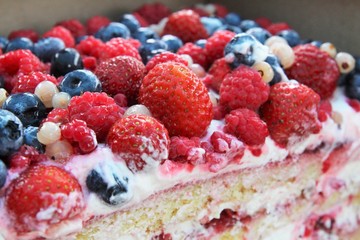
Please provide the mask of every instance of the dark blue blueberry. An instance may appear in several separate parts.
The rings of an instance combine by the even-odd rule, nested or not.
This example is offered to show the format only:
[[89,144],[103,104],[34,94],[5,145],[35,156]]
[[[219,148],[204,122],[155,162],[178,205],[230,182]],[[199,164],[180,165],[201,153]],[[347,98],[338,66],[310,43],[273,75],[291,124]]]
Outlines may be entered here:
[[276,34],[279,36],[283,37],[288,42],[289,46],[293,47],[300,44],[301,42],[300,36],[299,35],[296,31],[292,30],[283,30]]
[[349,98],[356,99],[360,101],[360,74],[356,73],[357,74],[353,74],[351,78],[347,80],[345,87],[345,93]]
[[255,37],[257,40],[263,44],[264,44],[266,40],[270,37],[271,37],[271,34],[266,30],[260,27],[255,27],[246,31],[246,33],[251,35]]
[[84,36],[80,36],[76,38],[76,44],[80,43],[81,41],[89,37],[88,35],[82,35]]
[[67,93],[72,97],[73,96],[79,96],[88,91],[89,92],[100,92],[102,88],[101,87],[101,83],[95,74],[88,70],[74,70],[74,71],[67,73],[62,80],[59,86],[60,90]]
[[273,78],[269,83],[271,85],[273,85],[281,81],[282,80],[281,73],[280,75],[279,71],[282,71],[281,65],[280,64],[278,58],[274,55],[269,54],[265,60],[272,68],[274,73],[274,77]]
[[64,43],[61,39],[52,37],[47,37],[49,38],[43,38],[34,44],[34,53],[38,58],[44,62],[50,62],[54,55],[61,50],[65,48],[65,44]]
[[240,24],[241,25],[239,25],[243,32],[245,32],[250,29],[256,27],[260,27],[255,21],[246,19],[247,20],[242,20]]
[[19,37],[21,38],[16,38],[8,42],[7,46],[6,44],[5,52],[8,52],[20,49],[27,49],[31,51],[33,51],[34,45],[32,41],[28,38],[24,37]]
[[82,59],[79,53],[76,49],[70,48],[65,48],[56,53],[51,60],[51,66],[50,73],[56,77],[63,76],[69,72],[79,69],[83,69],[83,64]]
[[110,24],[106,26],[101,28],[98,32],[96,32],[94,36],[99,39],[100,39],[104,42],[106,42],[113,38],[120,37],[126,39],[128,39],[130,36],[130,32],[128,28],[123,24],[118,22],[111,22]]
[[6,157],[17,151],[21,146],[23,143],[23,125],[19,118],[16,115],[9,111],[4,109],[0,109],[0,156],[2,157]]
[[5,49],[5,48],[8,43],[9,42],[7,38],[0,36],[0,50],[1,48],[4,53]]
[[205,47],[207,40],[205,39],[200,39],[196,41],[195,44],[196,45],[202,48],[206,48]]
[[105,162],[104,161],[97,164],[89,173],[86,179],[86,184],[90,192],[93,192],[101,199],[106,203],[112,205],[117,205],[125,203],[131,199],[133,195],[133,192],[131,187],[132,181],[132,174],[124,164],[120,163],[115,163],[109,161]]
[[46,108],[39,98],[35,94],[29,93],[16,93],[18,94],[13,94],[9,96],[3,104],[2,108],[12,112],[19,118],[25,127],[30,125],[35,126],[39,126],[40,122],[45,118],[46,118],[47,114]]
[[45,149],[43,144],[42,144],[39,142],[37,137],[38,127],[33,126],[29,126],[25,128],[24,129],[24,144],[31,146],[35,148],[41,153],[43,153]]
[[179,37],[172,35],[166,35],[162,36],[161,40],[165,42],[167,46],[167,50],[175,53],[177,52],[179,48],[183,46],[183,42],[182,41]]
[[139,48],[139,52],[142,58],[143,63],[146,64],[152,57],[161,52],[165,50],[167,50],[167,46],[165,42],[161,40],[155,39],[149,39]]
[[160,39],[159,35],[151,29],[146,27],[140,27],[142,28],[138,28],[138,30],[132,33],[132,37],[135,39],[139,40],[142,44],[146,42],[149,39]]
[[5,86],[5,82],[4,77],[0,75],[0,88],[4,88]]
[[6,166],[2,160],[0,158],[0,189],[4,186],[6,181],[7,175],[7,170]]
[[132,33],[136,31],[137,31],[138,28],[140,28],[140,24],[136,18],[131,14],[125,14],[120,18],[119,22],[125,25],[129,30]]
[[222,28],[223,24],[222,21],[217,18],[213,17],[201,17],[201,22],[204,26],[209,36],[210,36],[216,31]]
[[224,18],[225,22],[230,25],[235,26],[239,26],[241,22],[241,16],[236,13],[230,12],[232,13],[228,13]]
[[237,26],[227,25],[229,24],[224,24],[220,29],[222,30],[226,30],[231,31],[237,34],[240,33],[242,33],[243,32],[241,28]]
[[360,73],[360,57],[356,56],[354,57],[355,59],[355,66],[354,70],[356,73]]

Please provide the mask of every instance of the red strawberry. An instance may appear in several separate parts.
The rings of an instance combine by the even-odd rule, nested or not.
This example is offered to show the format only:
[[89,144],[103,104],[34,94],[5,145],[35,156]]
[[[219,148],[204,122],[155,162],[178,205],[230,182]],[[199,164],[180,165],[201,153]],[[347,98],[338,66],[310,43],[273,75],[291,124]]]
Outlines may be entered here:
[[283,146],[287,145],[289,138],[295,137],[299,138],[306,137],[313,133],[317,133],[320,131],[321,127],[318,117],[318,106],[321,98],[310,88],[305,85],[297,83],[296,81],[290,81],[288,82],[281,82],[274,85],[271,88],[269,99],[260,109],[262,119],[267,123],[270,134],[274,141]]
[[212,118],[212,104],[206,88],[202,81],[189,69],[182,64],[170,62],[156,65],[145,77],[141,86],[139,94],[139,102],[147,106],[155,118],[159,119],[165,126],[168,130],[171,136],[177,136],[175,135],[190,137],[203,135],[208,127]]
[[204,39],[208,37],[208,33],[203,25],[200,20],[200,16],[192,10],[181,10],[170,15],[164,29],[163,33],[164,35],[169,34],[174,35],[180,38],[184,42],[193,42],[200,39]]
[[19,232],[36,231],[40,231],[44,229],[44,225],[51,225],[59,223],[64,220],[70,219],[80,214],[84,207],[84,200],[80,184],[72,175],[59,167],[47,165],[34,165],[25,170],[21,175],[12,182],[7,190],[5,198],[5,205],[10,218],[14,222],[13,227]]
[[325,99],[331,97],[337,86],[337,81],[340,75],[340,73],[335,60],[329,56],[326,52],[321,51],[320,49],[315,46],[311,44],[307,44],[294,47],[295,58],[295,62],[290,68],[286,69],[286,73],[290,79],[294,79],[308,86],[318,93],[322,99]]
[[224,49],[227,44],[235,35],[235,33],[227,30],[220,30],[215,32],[212,36],[208,38],[205,45],[205,49],[207,53],[207,58],[210,63],[212,63],[217,59],[224,57]]
[[118,154],[126,161],[128,168],[134,172],[148,168],[156,163],[160,163],[166,160],[168,156],[170,140],[166,128],[156,119],[147,115],[135,114],[119,119],[111,128],[107,138],[107,142],[113,152]]
[[144,4],[134,12],[137,13],[143,18],[150,24],[156,24],[161,20],[166,17],[167,17],[171,14],[171,10],[166,6],[162,3],[157,2],[153,3],[150,3]]

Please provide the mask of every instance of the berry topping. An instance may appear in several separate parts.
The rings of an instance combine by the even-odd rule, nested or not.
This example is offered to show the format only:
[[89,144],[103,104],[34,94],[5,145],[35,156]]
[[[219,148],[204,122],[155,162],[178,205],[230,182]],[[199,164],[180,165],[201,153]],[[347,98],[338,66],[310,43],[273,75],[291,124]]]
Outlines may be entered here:
[[44,38],[47,37],[51,37],[60,38],[64,43],[67,48],[71,48],[75,46],[75,40],[71,32],[66,28],[62,26],[56,26],[54,27],[45,33],[44,33],[42,37]]
[[24,93],[26,92],[30,93],[34,93],[36,88],[38,84],[44,81],[49,81],[57,85],[57,80],[55,77],[45,73],[41,72],[34,71],[27,74],[23,74],[19,75],[15,84],[11,92],[12,93]]
[[5,52],[8,52],[21,49],[26,49],[32,51],[33,51],[34,46],[32,41],[29,39],[25,37],[19,37],[21,38],[16,38],[12,40],[11,39],[7,45],[6,44]]
[[65,20],[57,23],[56,25],[59,26],[61,26],[69,30],[75,39],[76,38],[86,35],[86,30],[84,26],[79,20],[75,19],[68,19],[70,20]]
[[230,72],[231,72],[231,68],[230,67],[226,61],[225,58],[221,58],[214,61],[214,62],[209,69],[208,73],[212,75],[212,80],[211,84],[212,88],[218,92],[219,92],[220,87],[223,80],[226,75]]
[[46,161],[47,159],[46,155],[41,154],[34,148],[30,146],[24,145],[21,146],[21,147],[15,154],[11,155],[10,161],[10,167],[12,170],[17,169],[15,170],[19,172],[24,170],[31,165],[41,162]]
[[10,219],[14,222],[13,226],[18,232],[39,231],[43,230],[44,225],[50,225],[59,223],[64,220],[70,219],[80,214],[84,207],[84,201],[80,185],[72,175],[59,167],[47,165],[36,165],[29,168],[10,184],[5,199],[5,205],[9,214]]
[[107,142],[113,152],[117,154],[126,161],[127,166],[134,172],[151,168],[165,161],[168,157],[169,146],[170,140],[166,128],[158,121],[154,118],[146,115],[134,114],[120,119],[112,126],[107,137]]
[[206,42],[205,47],[207,54],[208,59],[210,63],[214,62],[215,60],[223,57],[224,55],[224,49],[225,47],[235,35],[233,32],[225,30],[220,30],[216,32],[212,35],[212,36],[208,38]]
[[338,67],[335,60],[326,53],[320,50],[316,47],[310,44],[306,44],[294,47],[295,58],[295,62],[290,68],[286,69],[286,73],[290,79],[294,79],[308,86],[318,93],[322,99],[325,99],[331,97],[337,86],[337,81],[340,75]]
[[289,141],[294,142],[299,139],[306,137],[313,133],[318,133],[321,128],[320,122],[318,120],[318,106],[321,98],[310,88],[305,85],[297,83],[296,81],[290,81],[288,82],[281,82],[276,84],[271,87],[269,99],[260,109],[262,119],[266,122],[271,136],[274,141],[283,146],[286,146]]
[[205,158],[204,160],[205,150],[201,147],[200,138],[196,137],[189,138],[185,137],[183,137],[175,136],[171,138],[169,154],[169,159],[173,161],[184,163],[188,162],[194,165],[202,163],[204,163]]
[[111,40],[107,42],[101,50],[99,58],[102,60],[122,55],[129,56],[133,57],[140,61],[141,61],[141,57],[137,49],[138,48],[134,46],[134,41],[121,38],[112,38]]
[[11,112],[7,110],[1,109],[0,110],[0,155],[1,157],[8,156],[15,151],[20,148],[20,147],[23,143],[23,125],[17,116],[16,116]]
[[49,38],[44,38],[40,39],[37,43],[34,44],[34,53],[38,58],[44,62],[50,62],[51,60],[57,52],[65,48],[65,44],[64,43],[61,39],[52,37],[47,37]]
[[202,136],[208,127],[212,118],[212,104],[207,90],[205,86],[191,70],[181,64],[169,62],[156,65],[145,77],[141,86],[139,96],[139,102],[148,107],[153,116],[161,121],[169,131],[170,136],[174,136],[178,135],[187,137]]
[[161,40],[165,42],[167,45],[167,50],[172,52],[176,53],[181,46],[183,46],[183,42],[182,41],[179,37],[172,35],[163,35],[161,38]]
[[95,34],[99,30],[103,27],[104,27],[110,24],[111,23],[110,19],[104,16],[94,16],[90,18],[89,18],[86,23],[86,29],[88,34],[91,35]]
[[10,40],[16,39],[14,38],[19,38],[24,37],[30,39],[33,43],[37,42],[39,38],[38,34],[35,30],[31,29],[19,29],[21,30],[16,30],[9,33],[8,38]]
[[56,77],[63,76],[68,73],[74,70],[81,69],[83,69],[83,64],[82,59],[79,53],[76,49],[70,48],[66,48],[61,50],[55,54],[51,61],[51,68],[50,70],[52,75]]
[[157,23],[164,18],[169,16],[171,14],[171,10],[166,6],[164,4],[160,3],[156,2],[158,3],[150,3],[144,4],[134,12],[138,14],[143,18],[150,24],[155,24]]
[[266,30],[262,28],[258,27],[253,27],[255,28],[250,28],[250,29],[246,31],[246,33],[251,35],[255,37],[260,43],[264,44],[267,39],[271,37],[271,34]]
[[177,53],[177,54],[182,55],[187,54],[185,55],[189,55],[192,59],[193,62],[198,64],[202,66],[205,69],[207,69],[209,64],[209,62],[207,58],[207,53],[205,49],[193,43],[188,42],[181,47],[180,47]]
[[29,127],[24,128],[24,144],[34,148],[39,152],[41,153],[44,152],[44,148],[43,144],[41,144],[37,138],[38,127],[31,126],[27,126]]

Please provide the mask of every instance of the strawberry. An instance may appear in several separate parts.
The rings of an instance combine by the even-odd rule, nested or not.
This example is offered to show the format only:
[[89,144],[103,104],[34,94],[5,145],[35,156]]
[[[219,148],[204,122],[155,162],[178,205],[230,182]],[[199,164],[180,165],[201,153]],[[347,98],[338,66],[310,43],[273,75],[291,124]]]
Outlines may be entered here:
[[165,126],[168,130],[171,136],[177,136],[175,135],[190,137],[203,135],[208,127],[212,118],[212,104],[206,87],[192,71],[182,64],[169,62],[156,65],[144,78],[140,88],[139,97],[139,102],[147,106],[155,118],[159,119]]
[[134,114],[120,119],[111,127],[107,137],[107,142],[113,152],[117,154],[126,161],[128,168],[134,172],[147,169],[156,163],[160,163],[164,161],[168,158],[170,140],[169,137],[168,132],[164,126],[157,120],[150,116],[138,114]]
[[204,39],[208,37],[208,33],[203,25],[200,20],[200,16],[195,12],[191,10],[181,10],[170,15],[163,31],[163,35],[169,34],[174,35],[180,38],[184,43],[189,42],[193,42],[200,39]]
[[320,49],[315,46],[311,44],[306,44],[294,47],[295,58],[295,62],[290,68],[286,69],[286,73],[288,77],[308,86],[318,93],[322,99],[325,99],[331,97],[337,86],[337,80],[339,79],[340,73],[335,60],[329,56],[326,52],[321,51]]
[[276,84],[271,87],[269,99],[261,108],[260,111],[262,118],[267,124],[271,138],[281,146],[286,146],[289,141],[289,139],[294,137],[299,138],[306,137],[313,133],[317,133],[320,131],[321,127],[318,117],[318,107],[320,100],[319,95],[310,88],[295,81],[291,81],[287,82],[281,82]]
[[80,214],[84,207],[84,200],[80,184],[70,173],[58,167],[49,165],[35,165],[30,167],[26,170],[10,184],[7,190],[5,198],[5,206],[10,218],[14,222],[13,226],[18,232],[39,231],[43,230],[44,225],[51,225],[59,223],[64,220],[70,219]]

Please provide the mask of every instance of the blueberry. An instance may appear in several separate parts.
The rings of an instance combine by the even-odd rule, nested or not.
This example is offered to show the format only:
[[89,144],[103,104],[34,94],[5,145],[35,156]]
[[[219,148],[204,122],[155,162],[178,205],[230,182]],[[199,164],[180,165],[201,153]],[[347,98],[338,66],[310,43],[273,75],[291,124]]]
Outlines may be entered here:
[[61,39],[52,37],[47,37],[49,38],[43,38],[34,44],[34,53],[38,58],[44,62],[50,62],[54,55],[61,50],[65,48],[65,44],[64,43]]
[[256,38],[249,34],[243,33],[235,35],[235,36],[225,47],[224,52],[224,56],[226,57],[232,68],[237,68],[241,63],[246,65],[251,66],[256,62],[260,61],[264,61],[268,54],[268,48],[261,44]]
[[360,74],[356,73],[354,74],[353,74],[351,78],[347,80],[345,87],[345,94],[350,98],[360,100]]
[[246,31],[246,33],[251,35],[255,37],[257,40],[263,44],[264,44],[267,39],[271,37],[271,34],[266,30],[260,27],[253,27],[255,28],[250,28],[250,29]]
[[78,44],[83,40],[84,40],[90,36],[86,35],[82,35],[84,36],[80,36],[76,38],[76,44]]
[[1,48],[4,53],[5,49],[5,48],[8,43],[9,42],[7,38],[3,37],[0,36],[0,50]]
[[38,127],[32,126],[26,126],[28,127],[24,128],[24,144],[31,146],[35,148],[41,153],[43,153],[45,149],[43,144],[42,144],[39,142],[37,137]]
[[219,29],[224,30],[226,30],[236,33],[236,34],[241,33],[243,32],[241,28],[237,26],[227,25],[229,24],[225,24]]
[[33,51],[34,45],[32,41],[28,38],[24,37],[19,37],[21,38],[14,38],[13,40],[9,41],[7,45],[6,44],[5,52],[8,52],[20,49],[27,49],[31,51]]
[[235,26],[239,26],[241,22],[241,18],[238,14],[231,12],[227,14],[224,18],[225,22],[230,25]]
[[0,156],[2,157],[6,157],[17,151],[21,146],[23,143],[23,125],[19,118],[16,115],[9,111],[4,109],[0,109]]
[[51,66],[50,73],[56,77],[63,76],[69,72],[79,69],[83,69],[83,64],[82,59],[79,53],[76,49],[70,48],[64,48],[55,54],[51,60]]
[[159,53],[165,50],[167,50],[167,46],[165,42],[161,40],[155,39],[149,39],[139,48],[139,52],[142,58],[142,60],[144,63],[145,64],[154,56]]
[[283,37],[288,42],[289,46],[293,47],[300,44],[301,42],[300,36],[299,35],[296,31],[292,30],[283,30],[276,34],[279,36]]
[[201,22],[204,26],[208,34],[209,35],[211,36],[214,32],[220,29],[223,25],[222,21],[217,18],[213,17],[201,17]]
[[195,43],[195,45],[196,45],[202,48],[206,48],[205,47],[207,40],[205,39],[199,39],[201,40],[197,40]]
[[101,83],[95,74],[88,70],[74,70],[74,71],[67,73],[62,80],[59,86],[60,90],[67,93],[72,97],[73,96],[79,96],[81,95],[85,92],[100,92],[101,90]]
[[90,192],[93,192],[101,199],[106,203],[112,205],[117,205],[122,204],[127,202],[131,199],[133,195],[132,186],[132,174],[125,164],[117,162],[104,161],[99,163],[91,170],[87,176],[86,180],[86,184]]
[[279,71],[282,71],[281,65],[280,64],[278,58],[274,55],[269,54],[265,60],[272,68],[274,73],[274,77],[273,78],[269,83],[271,85],[273,85],[281,81],[282,80],[281,73],[280,75]]
[[239,25],[243,32],[245,32],[250,29],[256,27],[260,27],[255,21],[246,19],[246,20],[241,21],[240,25]]
[[0,189],[4,186],[6,181],[7,175],[7,170],[6,166],[2,160],[0,158]]
[[355,66],[354,70],[356,73],[360,73],[360,57],[359,56],[355,56]]
[[38,126],[43,119],[47,116],[46,108],[39,98],[35,94],[29,93],[16,93],[18,94],[13,94],[9,96],[3,104],[2,108],[7,110],[13,113],[20,119],[22,123],[25,127],[30,125],[34,126]]
[[144,43],[149,39],[160,39],[159,35],[151,29],[146,27],[140,27],[142,28],[138,28],[137,31],[133,32],[132,35],[133,38],[138,40],[142,43]]
[[4,88],[5,86],[5,81],[4,77],[0,75],[0,88]]
[[94,36],[99,39],[100,39],[104,42],[106,42],[113,38],[120,37],[126,39],[128,39],[130,36],[130,32],[128,28],[123,24],[118,22],[111,22],[110,24],[102,28],[96,32]]
[[120,18],[119,22],[123,24],[128,28],[131,33],[135,32],[139,27],[140,29],[140,24],[136,18],[131,14],[125,14]]
[[183,46],[183,42],[182,41],[179,37],[172,35],[165,35],[163,36],[162,36],[161,40],[165,42],[167,46],[167,50],[172,52],[175,53],[177,52],[179,48]]

